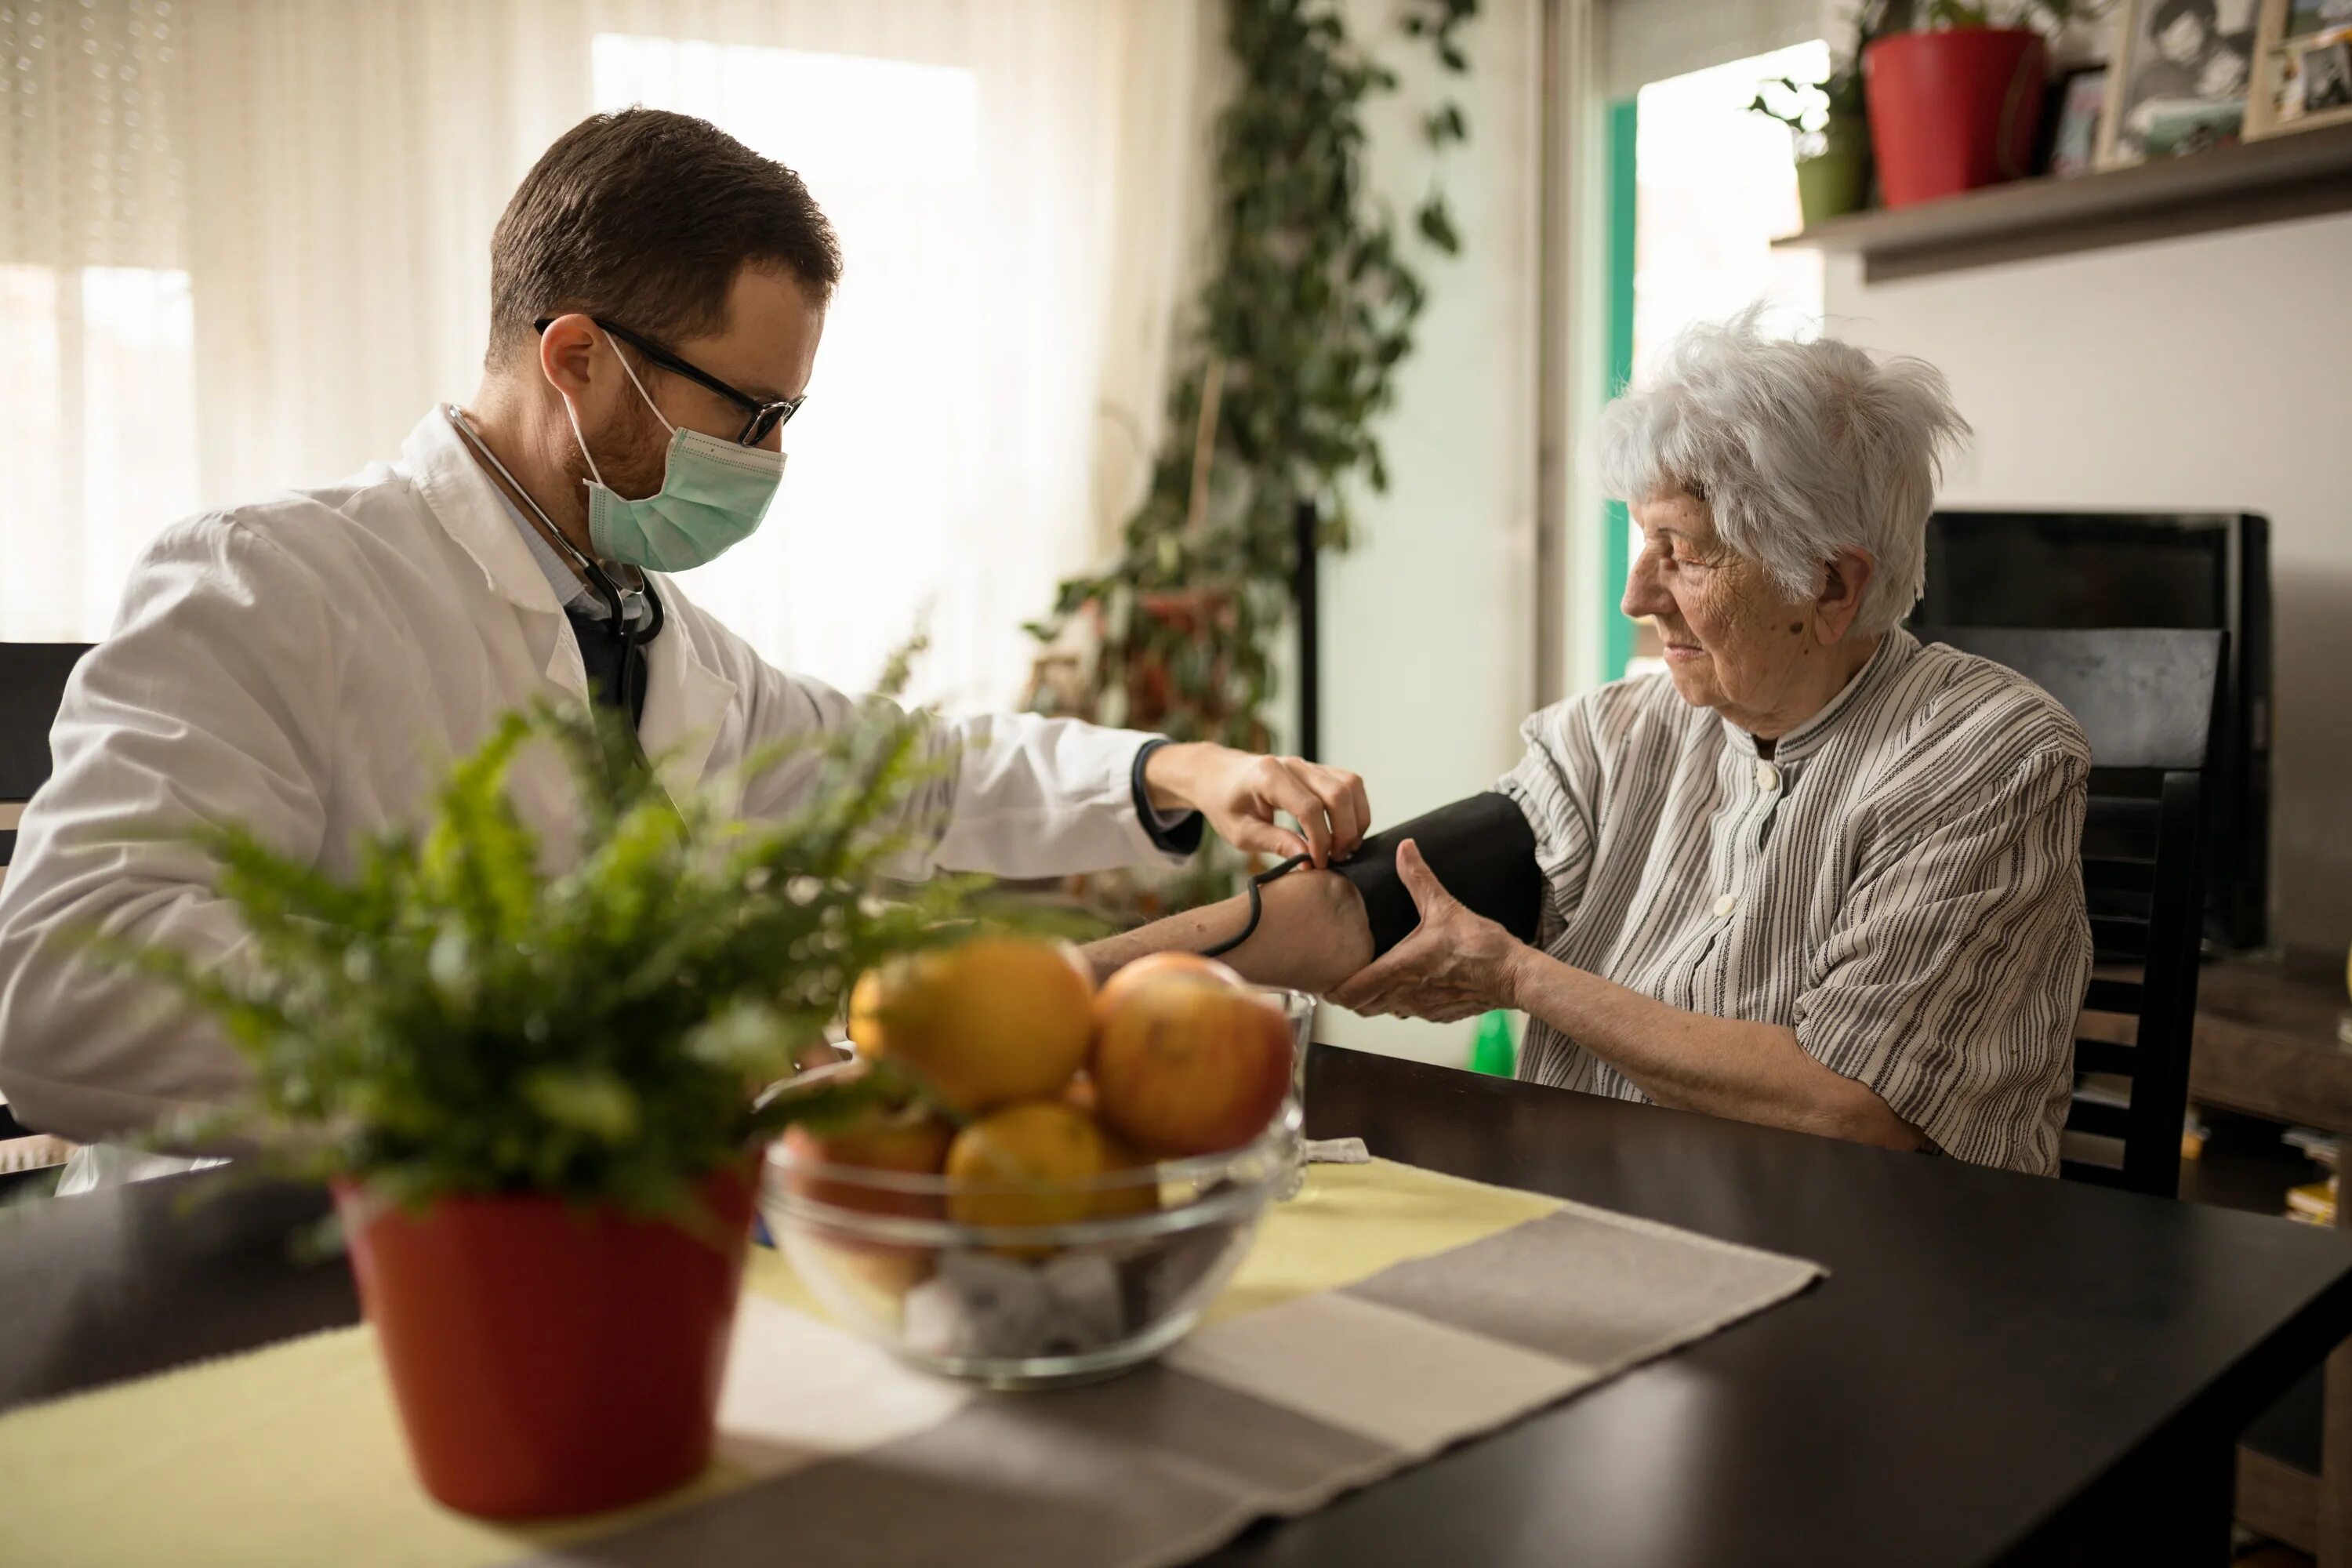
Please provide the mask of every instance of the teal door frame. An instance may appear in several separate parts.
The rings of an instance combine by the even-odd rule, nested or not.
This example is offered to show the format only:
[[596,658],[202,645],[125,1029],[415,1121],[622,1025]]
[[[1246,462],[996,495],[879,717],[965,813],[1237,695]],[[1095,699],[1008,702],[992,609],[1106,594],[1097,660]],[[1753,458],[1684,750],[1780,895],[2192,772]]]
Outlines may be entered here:
[[[1606,107],[1607,227],[1605,365],[1601,366],[1606,395],[1614,396],[1632,378],[1637,217],[1637,100],[1630,97],[1613,100]],[[1619,607],[1629,568],[1630,518],[1622,500],[1605,502],[1603,534],[1605,569],[1601,580],[1602,670],[1605,680],[1622,679],[1633,652],[1634,625]]]

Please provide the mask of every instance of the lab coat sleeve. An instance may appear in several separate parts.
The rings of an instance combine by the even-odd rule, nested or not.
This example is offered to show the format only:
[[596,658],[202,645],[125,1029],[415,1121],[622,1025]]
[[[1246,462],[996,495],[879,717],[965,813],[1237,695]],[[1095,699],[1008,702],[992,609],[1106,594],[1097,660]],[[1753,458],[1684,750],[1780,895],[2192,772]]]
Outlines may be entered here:
[[[924,717],[926,751],[938,765],[908,800],[902,825],[915,833],[918,847],[899,868],[911,878],[937,869],[982,872],[1019,879],[1061,876],[1146,862],[1179,863],[1184,856],[1162,847],[1138,814],[1132,783],[1137,754],[1155,735],[1030,714],[999,714],[961,719]],[[821,682],[783,674],[761,664],[751,710],[754,746],[816,728],[831,731],[855,721],[861,705]],[[746,814],[754,816],[783,816],[802,803],[814,767],[801,758],[768,770],[746,790]]]
[[92,929],[136,944],[171,943],[207,962],[233,963],[245,937],[234,910],[215,894],[209,858],[179,839],[196,826],[242,822],[283,852],[315,860],[321,847],[334,645],[318,583],[275,544],[225,517],[204,517],[174,526],[153,544],[131,574],[113,634],[76,668],[52,733],[54,773],[25,812],[16,858],[0,888],[0,1089],[26,1125],[84,1142],[147,1126],[173,1110],[226,1100],[245,1083],[244,1065],[218,1032],[152,982],[97,964],[72,938]]

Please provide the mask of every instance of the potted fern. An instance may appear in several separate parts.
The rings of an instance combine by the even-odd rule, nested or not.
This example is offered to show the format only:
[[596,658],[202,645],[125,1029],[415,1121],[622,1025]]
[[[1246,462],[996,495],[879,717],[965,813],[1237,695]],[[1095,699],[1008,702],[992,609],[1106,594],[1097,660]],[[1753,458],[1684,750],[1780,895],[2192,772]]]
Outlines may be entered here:
[[[445,1505],[487,1518],[549,1517],[616,1508],[686,1482],[707,1464],[751,1208],[755,1151],[788,1121],[850,1113],[880,1089],[870,1081],[756,1099],[837,1014],[855,976],[876,963],[946,941],[981,895],[971,879],[901,889],[884,876],[906,843],[898,821],[923,763],[919,721],[892,713],[814,743],[809,805],[783,822],[753,826],[730,820],[727,786],[673,804],[635,754],[633,740],[586,711],[546,708],[510,717],[449,775],[422,831],[388,833],[362,846],[348,876],[321,871],[233,828],[202,837],[252,938],[243,963],[207,969],[166,948],[114,955],[162,979],[219,1021],[253,1068],[247,1102],[173,1132],[202,1147],[229,1132],[272,1166],[330,1184],[421,1481]],[[577,847],[552,871],[504,787],[519,757],[545,743],[566,760],[580,805]]]

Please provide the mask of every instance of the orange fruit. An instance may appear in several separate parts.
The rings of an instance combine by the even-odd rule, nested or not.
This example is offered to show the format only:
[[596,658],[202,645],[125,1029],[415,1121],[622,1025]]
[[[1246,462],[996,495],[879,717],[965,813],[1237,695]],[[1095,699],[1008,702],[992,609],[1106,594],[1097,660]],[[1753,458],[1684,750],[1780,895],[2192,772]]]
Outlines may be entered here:
[[[962,1224],[997,1227],[1050,1226],[1150,1212],[1159,1206],[1158,1185],[1152,1181],[1097,1187],[1099,1177],[1139,1165],[1138,1157],[1091,1119],[1062,1100],[1044,1100],[1001,1109],[961,1130],[950,1151],[946,1171],[952,1184],[948,1201],[950,1217]],[[1050,1256],[1054,1247],[1014,1246],[996,1248],[1007,1256],[1034,1259]]]
[[1160,1189],[1158,1181],[1144,1174],[1155,1163],[1106,1130],[1106,1174],[1134,1172],[1137,1178],[1130,1183],[1116,1183],[1098,1187],[1091,1215],[1097,1218],[1113,1218],[1156,1212],[1160,1206]]
[[1006,936],[981,936],[952,948],[902,960],[861,976],[850,997],[850,1035],[862,1057],[896,1061],[915,1073],[944,1105],[965,1116],[980,1115],[999,1106],[1054,1096],[1084,1063],[1093,1027],[1091,971],[1070,943]]

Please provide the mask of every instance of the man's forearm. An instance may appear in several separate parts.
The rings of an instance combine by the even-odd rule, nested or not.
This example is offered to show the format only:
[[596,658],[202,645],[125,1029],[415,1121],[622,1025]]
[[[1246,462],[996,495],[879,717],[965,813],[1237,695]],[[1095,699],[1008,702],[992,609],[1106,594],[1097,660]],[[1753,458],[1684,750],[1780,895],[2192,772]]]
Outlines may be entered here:
[[[1261,890],[1264,910],[1257,931],[1222,960],[1254,982],[1322,994],[1363,967],[1372,957],[1371,936],[1360,898],[1351,884],[1334,873],[1302,868],[1267,883]],[[1247,924],[1247,898],[1237,897],[1166,918],[1133,931],[1091,943],[1084,950],[1099,977],[1148,953],[1171,950],[1197,952],[1231,939]]]
[[1870,1089],[1827,1068],[1811,1057],[1788,1027],[1685,1012],[1529,949],[1514,979],[1512,1002],[1609,1062],[1659,1104],[1890,1147],[1919,1148],[1925,1140]]

